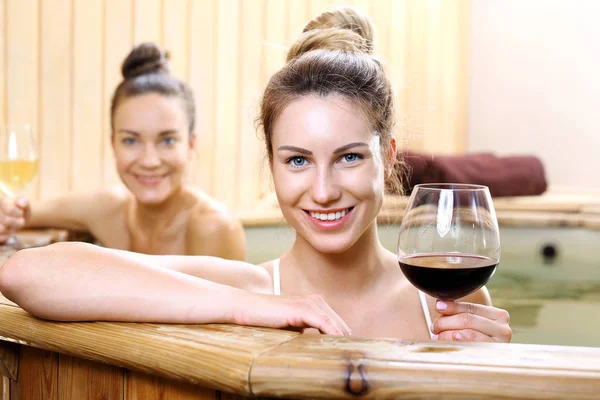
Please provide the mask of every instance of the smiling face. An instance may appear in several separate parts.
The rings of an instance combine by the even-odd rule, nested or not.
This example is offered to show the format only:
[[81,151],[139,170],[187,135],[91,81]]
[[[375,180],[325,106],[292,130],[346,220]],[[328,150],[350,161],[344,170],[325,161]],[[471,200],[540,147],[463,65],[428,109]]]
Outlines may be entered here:
[[273,159],[271,165],[276,192],[282,212],[288,222],[296,231],[301,239],[305,240],[318,250],[325,253],[338,253],[349,249],[373,223],[382,205],[384,189],[384,165],[379,137],[374,132],[362,110],[353,103],[341,97],[331,95],[323,99],[309,95],[299,98],[288,105],[274,124],[272,137]]
[[125,98],[119,104],[114,115],[114,128],[112,143],[119,175],[123,182],[140,202],[148,204],[160,204],[181,187],[186,164],[191,157],[194,142],[188,131],[188,119],[182,101],[178,98],[152,93]]

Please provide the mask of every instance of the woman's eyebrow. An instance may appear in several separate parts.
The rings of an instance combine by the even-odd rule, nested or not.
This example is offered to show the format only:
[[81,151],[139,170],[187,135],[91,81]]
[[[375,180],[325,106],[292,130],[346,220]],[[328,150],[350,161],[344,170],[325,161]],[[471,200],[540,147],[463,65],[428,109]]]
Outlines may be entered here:
[[302,154],[308,155],[312,155],[313,153],[310,151],[303,148],[298,147],[294,146],[289,146],[285,145],[287,146],[280,146],[278,149],[278,151],[283,151],[281,150],[296,152]]
[[353,148],[358,147],[368,147],[368,144],[363,142],[355,142],[340,147],[335,150],[334,150],[333,154],[338,154],[346,151]]

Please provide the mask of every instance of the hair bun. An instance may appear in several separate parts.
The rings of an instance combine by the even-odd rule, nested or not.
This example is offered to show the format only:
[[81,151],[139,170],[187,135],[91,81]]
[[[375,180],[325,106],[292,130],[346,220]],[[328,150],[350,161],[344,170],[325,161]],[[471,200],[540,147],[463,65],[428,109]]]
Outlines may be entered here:
[[356,9],[349,7],[341,7],[329,11],[325,11],[307,24],[303,30],[303,33],[289,50],[287,58],[288,61],[308,51],[319,49],[340,50],[370,54],[373,52],[374,28],[370,18]]
[[122,64],[121,71],[124,79],[130,79],[140,75],[152,73],[169,73],[168,64],[168,54],[163,51],[155,43],[143,43],[133,48]]

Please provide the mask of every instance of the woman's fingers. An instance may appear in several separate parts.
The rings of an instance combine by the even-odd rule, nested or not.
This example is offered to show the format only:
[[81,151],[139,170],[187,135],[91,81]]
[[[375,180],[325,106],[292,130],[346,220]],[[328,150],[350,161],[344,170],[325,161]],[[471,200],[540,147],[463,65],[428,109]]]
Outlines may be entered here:
[[503,342],[509,342],[512,337],[512,331],[509,325],[509,315],[507,311],[502,309],[478,304],[459,302],[437,302],[436,307],[442,316],[437,318],[433,323],[431,328],[432,332],[437,335],[438,340],[492,341]]
[[482,333],[475,330],[469,329],[465,329],[461,330],[453,330],[441,332],[439,335],[434,335],[433,339],[441,341],[458,341],[481,342],[495,342],[494,339]]
[[331,318],[333,322],[340,330],[344,335],[351,335],[351,330],[349,326],[345,322],[326,302],[321,296],[317,295],[310,295],[309,298],[311,298],[315,303],[325,314]]
[[[314,328],[325,334],[336,335],[350,335],[350,329],[340,316],[332,310],[322,297],[317,295],[301,296],[278,296],[262,294],[245,293],[246,300],[241,303],[239,309],[234,314],[233,322],[240,325],[244,325],[301,330],[308,328]],[[247,296],[251,296],[249,302]]]
[[466,313],[480,316],[492,320],[508,324],[510,321],[510,315],[506,310],[490,306],[479,304],[464,302],[443,301],[439,300],[436,303],[436,310],[443,315],[452,315]]

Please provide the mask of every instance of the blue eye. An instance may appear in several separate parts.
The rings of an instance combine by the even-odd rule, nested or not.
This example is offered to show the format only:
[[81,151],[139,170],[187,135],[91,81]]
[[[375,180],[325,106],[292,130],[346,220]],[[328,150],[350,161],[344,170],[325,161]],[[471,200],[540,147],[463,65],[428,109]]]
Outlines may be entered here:
[[168,137],[163,139],[163,143],[165,143],[167,145],[172,145],[176,143],[176,139],[173,137]]
[[348,153],[350,154],[345,154],[342,158],[344,162],[350,163],[355,162],[362,158],[362,156],[358,154],[354,153]]
[[301,167],[305,165],[306,161],[305,157],[297,156],[295,157],[293,157],[288,160],[288,163],[290,163],[295,167]]
[[126,145],[131,145],[135,143],[136,141],[136,139],[132,137],[127,137],[123,139],[122,138],[122,143]]

